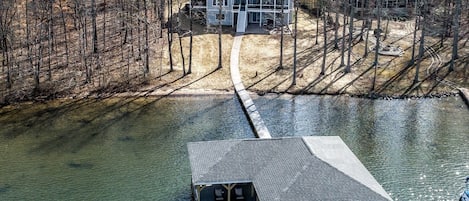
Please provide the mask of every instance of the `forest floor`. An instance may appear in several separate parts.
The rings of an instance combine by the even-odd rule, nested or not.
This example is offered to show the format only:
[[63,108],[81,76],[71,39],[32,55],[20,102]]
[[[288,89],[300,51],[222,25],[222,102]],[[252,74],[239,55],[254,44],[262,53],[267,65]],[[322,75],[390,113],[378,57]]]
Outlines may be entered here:
[[[323,61],[324,41],[322,22],[319,20],[319,36],[316,43],[316,18],[300,10],[298,24],[297,69],[296,85],[292,85],[293,73],[293,38],[291,34],[286,34],[284,38],[284,55],[283,68],[279,68],[280,42],[280,34],[246,34],[243,39],[240,54],[240,69],[243,82],[247,89],[260,94],[269,93],[314,94],[348,94],[353,96],[370,97],[390,97],[395,98],[418,97],[436,97],[445,96],[457,93],[457,87],[469,87],[469,49],[466,45],[468,40],[467,36],[462,36],[459,45],[459,58],[456,62],[455,72],[448,72],[449,62],[451,58],[452,42],[452,37],[445,40],[441,48],[438,37],[425,37],[425,54],[420,66],[418,82],[414,82],[416,65],[408,66],[412,54],[413,20],[405,21],[390,21],[386,40],[382,41],[382,45],[397,45],[406,52],[400,57],[380,55],[378,65],[376,69],[376,81],[374,91],[372,87],[375,70],[373,63],[375,55],[372,51],[364,58],[365,40],[360,41],[358,36],[362,21],[354,21],[357,32],[350,56],[351,73],[344,73],[345,66],[341,66],[341,51],[342,25],[338,32],[339,38],[339,49],[334,49],[334,30],[328,31],[328,50],[326,59],[325,74],[320,74]],[[181,94],[220,93],[231,91],[233,87],[230,80],[229,63],[232,42],[235,32],[234,28],[224,27],[223,42],[223,69],[216,70],[218,63],[218,35],[214,33],[207,33],[205,25],[195,25],[193,65],[192,74],[182,77],[182,65],[178,48],[174,48],[174,55],[175,71],[162,76],[142,90],[151,94],[166,94],[177,93]],[[416,41],[415,58],[418,57],[419,42]],[[349,52],[345,51],[345,65],[347,63]],[[386,23],[383,19],[382,28],[384,30]],[[420,31],[417,31],[417,41],[420,37]],[[188,43],[184,43],[184,49],[188,49]],[[183,22],[183,26],[187,27],[187,22]],[[163,61],[168,59],[165,53]],[[345,32],[348,34],[348,24]],[[292,23],[289,28],[294,28]],[[167,72],[164,68],[161,72]]]
[[[400,57],[379,55],[378,68],[373,68],[374,52],[370,51],[367,57],[363,57],[366,40],[360,41],[358,35],[363,21],[354,21],[356,33],[350,56],[351,73],[344,73],[345,66],[341,66],[341,45],[342,31],[344,27],[342,23],[338,31],[338,49],[334,49],[334,30],[328,27],[327,37],[328,45],[324,75],[320,74],[323,61],[324,43],[323,25],[322,21],[317,22],[315,17],[300,9],[298,17],[297,62],[296,85],[292,85],[293,75],[293,36],[285,33],[284,42],[283,66],[279,69],[280,41],[280,34],[245,34],[241,46],[239,64],[243,82],[247,90],[260,94],[271,93],[312,94],[347,94],[353,96],[376,98],[438,97],[456,94],[458,87],[469,88],[469,57],[467,19],[461,23],[462,31],[459,42],[459,58],[455,63],[455,71],[447,72],[452,51],[452,37],[446,38],[440,48],[439,38],[427,36],[425,40],[425,53],[420,66],[418,82],[414,82],[416,65],[408,65],[412,54],[413,20],[403,21],[389,21],[388,36],[382,44],[399,46],[406,52]],[[172,46],[173,70],[170,72],[168,44],[165,38],[152,40],[150,47],[149,74],[142,77],[142,61],[137,59],[126,59],[123,52],[120,60],[105,61],[119,67],[112,71],[113,66],[107,68],[112,70],[95,70],[97,74],[92,82],[83,84],[84,72],[69,72],[73,77],[66,77],[54,82],[42,84],[48,89],[52,89],[56,95],[43,98],[39,97],[28,98],[28,93],[17,90],[1,91],[1,96],[5,97],[10,93],[13,100],[39,100],[64,97],[71,98],[119,96],[152,96],[218,94],[233,94],[233,88],[230,75],[230,57],[235,28],[223,26],[222,43],[222,68],[218,69],[218,35],[215,28],[210,28],[200,23],[194,23],[191,74],[186,74],[189,64],[189,34],[182,34],[180,43],[177,32],[173,34],[174,39]],[[181,15],[181,30],[189,30],[187,15]],[[110,52],[105,55],[111,58],[120,58],[121,53]],[[66,72],[59,69],[53,76],[61,77]],[[348,64],[348,51],[344,52],[344,64]],[[123,70],[130,64],[130,77]],[[415,59],[418,54],[419,42],[416,42]],[[376,69],[376,80],[374,91],[372,89]],[[386,21],[383,20],[381,29],[385,29]],[[4,99],[0,104],[12,103]],[[417,39],[420,38],[421,31],[417,31]],[[345,25],[347,35],[350,26]],[[293,31],[293,23],[288,27]],[[319,29],[319,37],[315,36]],[[372,28],[376,27],[375,21]]]

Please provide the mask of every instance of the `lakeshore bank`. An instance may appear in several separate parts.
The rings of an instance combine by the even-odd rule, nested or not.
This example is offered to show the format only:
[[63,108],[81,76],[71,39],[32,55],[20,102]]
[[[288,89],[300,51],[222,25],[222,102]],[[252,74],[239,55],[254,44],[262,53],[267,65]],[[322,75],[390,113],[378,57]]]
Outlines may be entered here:
[[[365,42],[355,38],[350,55],[351,72],[344,73],[345,66],[341,65],[341,49],[328,48],[323,76],[321,72],[324,59],[323,50],[324,39],[320,30],[319,36],[315,35],[317,27],[315,18],[300,9],[299,15],[297,49],[296,84],[292,86],[294,70],[293,36],[285,34],[282,66],[280,66],[280,36],[276,34],[245,34],[240,50],[239,65],[241,79],[247,91],[263,95],[268,93],[302,95],[346,95],[355,97],[376,99],[437,98],[459,94],[458,88],[469,88],[469,70],[468,66],[469,50],[464,41],[460,41],[459,59],[455,60],[455,70],[449,73],[448,68],[451,57],[451,39],[446,40],[442,47],[438,48],[439,38],[426,36],[426,51],[418,71],[418,80],[415,82],[416,65],[407,65],[411,57],[412,20],[401,22],[389,22],[389,37],[382,43],[398,45],[406,51],[402,57],[380,56],[377,68],[373,68],[374,52],[370,52],[364,57]],[[14,85],[9,89],[0,83],[0,106],[27,101],[44,101],[62,98],[95,98],[115,96],[123,97],[148,96],[189,96],[211,94],[234,94],[230,74],[230,56],[234,35],[233,30],[229,27],[225,28],[222,35],[222,61],[218,62],[218,34],[205,32],[204,26],[196,25],[191,74],[187,74],[189,58],[187,52],[184,54],[185,64],[180,56],[180,50],[176,45],[172,48],[173,58],[172,72],[169,67],[169,55],[165,48],[161,54],[153,54],[150,63],[150,69],[146,77],[142,77],[140,60],[125,60],[124,65],[130,64],[130,75],[120,68],[108,72],[95,71],[107,76],[93,76],[91,82],[85,82],[84,74],[79,72],[65,74],[59,70],[52,74],[60,79],[49,81],[41,79],[40,88],[35,90],[29,78],[22,84]],[[189,36],[181,37],[183,49],[188,50]],[[152,51],[159,53],[158,44],[151,44]],[[342,39],[342,30],[346,26],[340,26],[338,40]],[[329,35],[329,47],[334,41],[334,35]],[[317,26],[322,30],[322,21]],[[222,68],[217,68],[220,62]],[[187,25],[183,19],[183,26]],[[358,19],[357,24],[361,23]]]

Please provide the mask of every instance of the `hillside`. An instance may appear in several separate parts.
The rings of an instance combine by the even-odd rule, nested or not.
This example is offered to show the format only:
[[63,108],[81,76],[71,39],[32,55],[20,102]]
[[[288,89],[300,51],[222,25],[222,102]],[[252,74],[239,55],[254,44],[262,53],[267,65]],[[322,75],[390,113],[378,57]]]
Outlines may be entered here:
[[[62,0],[51,3],[39,1],[18,1],[8,0],[2,3],[1,23],[2,43],[1,49],[2,71],[0,75],[0,104],[29,100],[41,100],[64,97],[86,97],[90,95],[105,96],[124,93],[128,95],[162,95],[174,93],[223,93],[232,90],[229,72],[229,58],[234,31],[231,27],[224,27],[222,39],[223,68],[217,70],[218,60],[218,35],[199,22],[194,22],[192,59],[189,63],[190,34],[188,13],[177,12],[184,2],[172,2],[172,14],[168,12],[168,6],[161,1],[124,1],[94,0],[80,1]],[[451,57],[452,37],[446,37],[442,47],[439,42],[439,37],[426,36],[425,51],[419,73],[419,82],[413,83],[416,65],[408,66],[411,49],[413,20],[403,21],[389,21],[389,36],[383,43],[399,46],[405,50],[403,57],[380,56],[376,76],[375,90],[371,89],[374,77],[373,52],[364,57],[365,42],[355,37],[350,59],[351,73],[345,74],[340,64],[340,51],[333,49],[334,29],[328,28],[326,68],[325,75],[320,75],[324,43],[322,20],[316,27],[316,17],[305,10],[300,10],[298,20],[298,63],[297,85],[291,86],[293,67],[293,35],[285,35],[284,67],[278,70],[279,56],[279,34],[249,34],[243,40],[240,63],[243,79],[247,88],[261,94],[269,92],[303,94],[347,94],[365,96],[370,94],[395,97],[438,96],[454,93],[456,87],[468,87],[469,68],[467,41],[467,10],[463,10],[459,46],[459,57],[455,63],[455,71],[448,73],[448,67]],[[168,47],[168,37],[172,38],[171,52]],[[341,40],[343,23],[338,30]],[[168,23],[168,15],[173,17],[172,23]],[[190,62],[192,74],[187,74]],[[358,20],[354,24],[361,26],[362,21]],[[319,36],[315,35],[319,27]]]

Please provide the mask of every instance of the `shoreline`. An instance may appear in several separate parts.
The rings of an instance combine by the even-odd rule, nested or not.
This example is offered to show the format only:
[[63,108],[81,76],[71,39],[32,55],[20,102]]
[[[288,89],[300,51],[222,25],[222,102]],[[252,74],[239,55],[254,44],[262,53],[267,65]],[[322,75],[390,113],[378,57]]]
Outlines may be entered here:
[[[345,96],[368,99],[382,99],[386,100],[399,99],[441,98],[460,95],[456,88],[462,87],[469,89],[467,58],[469,52],[465,43],[461,42],[459,59],[454,62],[454,71],[447,71],[451,55],[452,40],[448,38],[440,47],[440,38],[428,36],[425,41],[428,54],[419,61],[422,67],[416,68],[408,63],[411,59],[410,50],[401,57],[379,56],[377,68],[372,68],[374,61],[374,53],[368,51],[366,41],[355,39],[349,53],[351,72],[344,73],[344,57],[338,49],[331,50],[325,56],[323,42],[333,44],[332,38],[326,39],[320,34],[312,38],[310,34],[323,30],[324,24],[315,22],[316,18],[303,10],[299,10],[298,17],[299,30],[296,57],[292,48],[294,41],[292,37],[284,37],[283,46],[282,67],[279,63],[280,39],[278,34],[245,34],[240,48],[239,63],[241,79],[248,92],[262,96],[268,94],[317,95]],[[119,50],[109,52],[100,56],[102,61],[115,61],[98,69],[94,63],[88,63],[94,72],[87,76],[82,61],[74,57],[66,65],[60,57],[51,59],[59,59],[51,68],[55,79],[47,80],[44,67],[40,73],[40,83],[36,84],[29,74],[19,77],[20,74],[13,74],[11,86],[7,87],[6,82],[0,83],[0,107],[27,102],[43,102],[61,99],[94,99],[114,97],[134,97],[164,96],[181,97],[235,94],[228,67],[231,61],[230,56],[235,33],[233,28],[224,27],[222,36],[223,46],[218,52],[218,34],[207,32],[206,26],[194,24],[193,53],[190,57],[181,51],[189,49],[189,36],[181,37],[180,48],[175,44],[168,49],[163,47],[160,40],[150,43],[151,57],[149,64],[150,70],[146,73],[142,72],[142,61],[130,54],[126,58],[115,59],[124,52],[132,52],[131,46],[121,46]],[[389,21],[389,36],[383,42],[396,45],[407,50],[415,43],[411,39],[414,21]],[[20,52],[26,49],[21,48],[10,53],[18,60],[27,63],[18,63],[18,70],[26,69],[30,73],[28,58]],[[294,63],[296,70],[295,85],[290,85]],[[339,26],[339,37],[347,36],[341,31],[347,31],[347,25]],[[188,19],[182,16],[182,28],[188,29]],[[186,62],[190,58],[191,73],[186,72]],[[119,36],[121,32],[108,32],[109,36]],[[372,86],[379,93],[371,93]],[[173,54],[170,63],[169,51]],[[72,36],[70,40],[79,39]],[[217,55],[224,59],[219,61]],[[58,51],[61,55],[66,53]]]
[[[39,97],[0,104],[1,107],[26,103],[41,103],[58,100],[93,99],[122,98],[153,98],[160,97],[158,98],[171,97],[189,97],[212,96],[224,96],[235,95],[234,89],[231,90],[227,89],[179,89],[177,90],[144,91],[133,91],[113,93],[89,93],[73,94],[65,96],[47,97]],[[307,96],[344,96],[353,98],[357,98],[375,100],[400,100],[411,99],[415,100],[422,99],[445,98],[450,97],[461,96],[461,91],[454,91],[417,96],[418,95],[404,95],[374,94],[336,93],[329,93],[295,92],[285,91],[287,92],[264,91],[260,90],[248,90],[249,94],[261,97],[263,96],[276,95]]]

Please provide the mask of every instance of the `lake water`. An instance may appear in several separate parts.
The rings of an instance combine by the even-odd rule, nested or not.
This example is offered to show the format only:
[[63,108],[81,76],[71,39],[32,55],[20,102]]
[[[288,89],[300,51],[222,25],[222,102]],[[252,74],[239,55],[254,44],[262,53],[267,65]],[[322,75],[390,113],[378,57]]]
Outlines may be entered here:
[[[169,98],[87,100],[71,101],[56,101],[45,104],[23,104],[18,107],[8,107],[0,109],[0,200],[159,200],[163,201],[190,200],[190,170],[185,143],[192,141],[250,138],[254,136],[235,96],[199,96],[201,97]],[[456,200],[465,176],[469,174],[469,155],[467,141],[469,137],[469,112],[458,96],[441,99],[376,101],[343,97],[317,96],[280,96],[268,95],[254,100],[273,136],[339,135],[395,200]]]
[[270,96],[256,99],[256,105],[262,115],[268,117],[263,119],[274,136],[339,135],[352,150],[394,200],[457,200],[464,184],[464,178],[469,175],[469,111],[459,96],[440,99],[408,100],[378,100],[358,99],[345,97],[293,96]]

